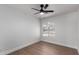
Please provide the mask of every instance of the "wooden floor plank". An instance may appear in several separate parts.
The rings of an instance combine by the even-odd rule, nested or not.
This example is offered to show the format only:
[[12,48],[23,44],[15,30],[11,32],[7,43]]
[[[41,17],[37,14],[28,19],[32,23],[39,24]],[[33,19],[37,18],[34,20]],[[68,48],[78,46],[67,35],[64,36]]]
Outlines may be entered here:
[[34,44],[27,47],[14,52],[9,54],[10,55],[78,55],[78,53],[76,49],[66,47],[53,44],[46,42],[41,41],[39,42]]

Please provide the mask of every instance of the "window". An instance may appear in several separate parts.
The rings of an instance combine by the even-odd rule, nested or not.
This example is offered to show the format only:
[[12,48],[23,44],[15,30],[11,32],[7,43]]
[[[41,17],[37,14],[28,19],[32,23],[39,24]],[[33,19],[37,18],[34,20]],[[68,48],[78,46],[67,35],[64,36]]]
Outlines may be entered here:
[[42,25],[43,30],[43,32],[42,36],[48,36],[46,37],[51,36],[55,36],[56,32],[55,31],[55,23],[48,22]]

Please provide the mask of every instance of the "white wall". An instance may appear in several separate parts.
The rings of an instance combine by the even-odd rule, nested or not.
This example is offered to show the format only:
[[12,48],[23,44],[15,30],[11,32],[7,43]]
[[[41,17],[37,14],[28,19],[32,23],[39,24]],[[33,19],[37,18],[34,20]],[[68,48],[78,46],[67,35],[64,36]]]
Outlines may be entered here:
[[78,16],[77,19],[78,19],[77,22],[77,32],[78,30],[77,34],[78,38],[77,36],[78,40],[78,44],[77,42],[78,48],[78,53],[79,51],[79,9],[77,15]]
[[59,16],[48,18],[42,19],[41,22],[43,24],[46,22],[52,22],[56,24],[56,36],[54,38],[52,37],[47,38],[49,37],[42,37],[41,40],[53,43],[58,44],[65,46],[74,48],[78,48],[78,44],[77,46],[78,42],[78,40],[77,36],[78,38],[77,34],[78,30],[77,32],[77,19],[78,15],[77,17],[78,13],[77,11],[70,13],[61,15]]
[[40,24],[38,19],[34,18],[28,14],[25,15],[24,13],[20,11],[13,8],[8,7],[5,5],[0,5],[0,53],[2,53],[6,51],[4,50],[9,50],[17,48],[21,46],[22,48],[23,44],[25,46],[31,43],[38,41],[40,37]]

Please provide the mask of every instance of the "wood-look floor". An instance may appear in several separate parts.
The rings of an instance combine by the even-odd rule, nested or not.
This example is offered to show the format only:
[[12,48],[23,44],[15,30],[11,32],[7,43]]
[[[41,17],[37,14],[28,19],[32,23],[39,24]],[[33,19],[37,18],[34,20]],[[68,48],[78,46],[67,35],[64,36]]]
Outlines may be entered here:
[[78,53],[76,49],[74,49],[66,47],[53,44],[41,41],[39,42],[34,44],[27,47],[14,52],[9,54],[10,55],[78,55]]

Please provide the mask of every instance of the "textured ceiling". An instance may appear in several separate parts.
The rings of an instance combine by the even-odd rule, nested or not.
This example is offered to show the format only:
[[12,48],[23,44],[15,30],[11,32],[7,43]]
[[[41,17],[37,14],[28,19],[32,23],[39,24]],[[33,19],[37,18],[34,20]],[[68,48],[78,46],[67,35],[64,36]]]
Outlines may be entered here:
[[40,9],[40,5],[38,4],[13,4],[11,5],[7,5],[9,6],[17,9],[23,12],[31,15],[38,18],[42,17],[40,18],[45,17],[54,16],[61,15],[62,14],[71,12],[75,11],[79,9],[79,4],[50,4],[48,8],[46,9],[50,10],[54,10],[56,12],[52,13],[41,15],[40,14],[34,15],[34,13],[38,12],[36,11],[31,9],[31,8],[35,8]]

